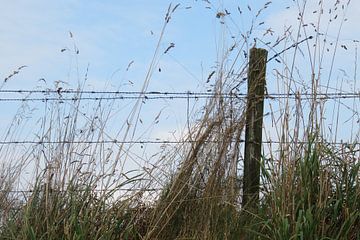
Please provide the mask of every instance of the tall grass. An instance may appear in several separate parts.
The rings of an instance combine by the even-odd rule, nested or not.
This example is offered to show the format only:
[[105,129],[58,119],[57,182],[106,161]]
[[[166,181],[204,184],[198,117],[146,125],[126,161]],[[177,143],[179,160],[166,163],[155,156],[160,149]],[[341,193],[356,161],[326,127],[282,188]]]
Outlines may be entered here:
[[[109,145],[100,141],[108,138],[105,128],[111,109],[104,108],[102,104],[96,105],[90,114],[82,114],[79,100],[65,106],[59,103],[47,105],[49,111],[41,120],[41,126],[37,140],[45,142],[26,149],[20,154],[13,146],[1,147],[0,152],[6,162],[0,168],[0,239],[7,239],[331,239],[360,239],[360,178],[359,143],[332,145],[334,137],[326,138],[325,128],[326,104],[315,97],[321,85],[322,60],[318,61],[318,54],[325,55],[326,51],[321,44],[315,46],[315,50],[310,49],[311,39],[318,44],[322,39],[319,28],[314,38],[305,38],[305,51],[298,46],[303,31],[304,19],[299,20],[299,30],[292,34],[286,33],[268,49],[276,52],[276,58],[282,67],[275,70],[278,80],[289,97],[278,101],[279,107],[269,104],[270,123],[277,124],[268,140],[270,146],[265,146],[261,163],[261,190],[258,208],[249,210],[242,207],[242,158],[246,101],[238,95],[244,87],[247,74],[247,57],[239,57],[248,50],[257,19],[270,3],[266,3],[255,17],[250,31],[243,35],[230,48],[225,44],[219,47],[217,70],[209,75],[217,80],[212,90],[214,94],[205,104],[204,111],[183,135],[183,141],[160,157],[154,168],[137,173],[125,172],[124,163],[129,157],[130,147],[115,142]],[[296,78],[296,55],[304,51],[309,54],[310,68],[310,89],[313,97],[303,105],[301,90],[307,87]],[[124,140],[133,139],[142,105],[139,99],[129,115],[121,133]],[[162,35],[177,5],[168,9],[162,33],[142,89],[145,92],[158,61]],[[231,17],[225,10],[215,14],[224,30],[229,28],[226,19]],[[28,192],[16,192],[18,185],[25,181],[29,182]],[[34,178],[23,178],[24,169],[32,169]],[[8,139],[15,138],[17,129],[9,129]],[[304,13],[306,0],[299,6],[299,13]],[[293,55],[289,65],[286,57],[289,51]],[[293,91],[299,94],[293,103],[291,95]],[[283,51],[276,51],[275,46],[283,44]],[[151,194],[150,189],[163,188]],[[264,39],[257,39],[257,45]],[[231,98],[223,96],[231,93]]]

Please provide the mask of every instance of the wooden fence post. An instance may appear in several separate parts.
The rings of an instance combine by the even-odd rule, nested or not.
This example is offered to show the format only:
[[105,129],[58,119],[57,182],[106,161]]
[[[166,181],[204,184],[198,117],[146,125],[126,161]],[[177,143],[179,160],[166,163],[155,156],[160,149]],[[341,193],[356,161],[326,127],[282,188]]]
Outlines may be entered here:
[[265,49],[252,48],[250,51],[250,55],[248,73],[248,92],[247,99],[246,122],[244,164],[243,189],[243,201],[242,203],[244,208],[249,209],[256,208],[258,204],[259,198],[260,170],[262,134],[264,99],[267,52]]

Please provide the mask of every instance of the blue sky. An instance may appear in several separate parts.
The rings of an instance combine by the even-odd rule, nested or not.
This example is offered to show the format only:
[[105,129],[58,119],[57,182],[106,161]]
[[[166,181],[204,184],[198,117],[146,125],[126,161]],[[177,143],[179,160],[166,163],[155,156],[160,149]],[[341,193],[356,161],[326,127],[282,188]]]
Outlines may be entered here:
[[[220,55],[220,47],[222,43],[228,46],[232,44],[231,34],[237,38],[249,28],[257,12],[267,1],[244,1],[228,0],[208,1],[197,0],[170,1],[166,0],[102,1],[66,0],[62,1],[22,0],[15,0],[2,3],[0,27],[0,79],[4,79],[21,65],[28,66],[6,84],[4,89],[28,89],[53,87],[53,82],[59,80],[67,82],[66,88],[76,88],[77,82],[83,79],[89,64],[88,82],[85,88],[93,90],[111,90],[116,89],[138,91],[143,82],[164,22],[164,16],[170,3],[174,5],[180,3],[167,28],[161,47],[163,52],[171,43],[175,43],[175,48],[171,49],[168,54],[161,54],[157,66],[162,72],[155,71],[148,90],[167,91],[206,91],[210,85],[205,83],[208,75],[213,70]],[[344,83],[344,88],[353,89],[355,44],[351,41],[360,37],[356,30],[359,20],[360,1],[353,1],[345,16],[349,19],[342,28],[340,43],[348,45],[348,50],[338,47],[338,49],[330,84],[335,87],[341,79]],[[256,26],[253,37],[261,38],[264,42],[274,41],[288,26],[297,27],[297,3],[302,1],[279,0],[272,3],[260,16],[254,24]],[[181,131],[186,118],[183,113],[184,102],[163,102],[162,104],[149,107],[143,112],[154,118],[160,109],[166,108],[165,118],[170,119],[155,135],[164,136],[174,129]],[[316,14],[311,13],[316,10],[319,1],[309,0],[307,4],[306,18],[309,22],[316,21]],[[10,120],[16,109],[16,103],[1,107],[7,112],[0,121],[4,124]],[[299,56],[297,65],[307,79],[309,70],[309,63],[306,57]],[[336,40],[339,23],[335,21],[329,27],[329,40]],[[216,13],[227,9],[231,14],[225,18],[226,28],[216,17]],[[283,68],[272,62],[268,67],[268,83],[274,78],[274,70]],[[326,1],[323,6],[326,11],[332,7],[336,1]],[[262,38],[263,33],[270,27],[275,35]],[[331,65],[331,54],[323,63],[327,68]],[[323,21],[321,29],[326,29],[327,21]],[[74,53],[74,43],[79,51],[78,55]],[[134,61],[129,70],[126,70],[130,61]],[[278,86],[268,84],[275,91]],[[330,71],[324,70],[323,75],[328,75]],[[46,79],[47,86],[39,79]],[[243,13],[239,15],[238,5]],[[276,49],[281,50],[283,46],[279,45]],[[269,56],[275,54],[270,49]],[[259,41],[257,46],[264,47]],[[62,53],[60,49],[69,49]],[[328,77],[324,76],[325,83]]]
[[[66,79],[71,61],[67,52],[61,53],[60,49],[68,47],[72,49],[72,41],[69,37],[69,30],[73,33],[76,44],[80,51],[79,60],[79,68],[83,73],[87,64],[90,63],[90,81],[101,85],[116,71],[118,71],[117,78],[121,78],[129,62],[134,60],[135,76],[140,81],[152,56],[163,22],[164,15],[168,6],[173,1],[160,0],[156,1],[57,1],[13,1],[5,3],[2,8],[1,39],[1,56],[8,56],[2,59],[1,79],[21,65],[30,66],[13,82],[14,86],[21,81],[21,86],[34,87],[38,78],[43,78],[53,80],[61,79],[70,81],[73,79]],[[161,48],[165,49],[170,42],[174,42],[176,46],[171,55],[199,78],[200,66],[202,62],[206,75],[216,59],[216,50],[215,41],[219,33],[218,19],[215,18],[216,8],[221,8],[221,4],[214,4],[214,9],[206,9],[207,3],[200,1],[182,1],[168,28]],[[180,85],[166,82],[167,87],[179,89]],[[162,60],[173,65],[173,60],[166,57]],[[245,21],[238,24],[246,27],[251,23]],[[232,9],[234,16],[236,9],[234,3],[228,9]],[[259,6],[254,6],[255,10]],[[163,67],[165,72],[167,67]],[[176,74],[185,74],[180,72]]]
[[[81,74],[90,63],[90,82],[96,83],[96,87],[101,86],[116,71],[113,85],[117,85],[130,61],[134,61],[132,74],[140,83],[153,53],[168,5],[172,2],[181,4],[169,25],[163,42],[164,50],[171,41],[177,45],[171,52],[171,57],[163,56],[162,61],[172,67],[180,67],[173,58],[185,66],[187,70],[200,79],[203,71],[203,75],[207,75],[216,60],[216,45],[219,40],[220,28],[219,20],[215,18],[216,12],[226,9],[231,12],[230,18],[227,22],[233,34],[238,35],[239,31],[245,31],[250,27],[252,16],[268,1],[237,1],[233,0],[213,1],[211,6],[204,1],[180,1],[176,2],[164,0],[150,1],[66,1],[26,1],[10,1],[3,3],[1,17],[0,29],[1,33],[0,40],[1,65],[0,78],[4,78],[19,66],[24,65],[30,66],[21,75],[8,85],[9,89],[17,84],[23,87],[33,88],[38,79],[43,77],[50,80],[74,80],[69,76],[69,65],[73,64],[72,59],[67,52],[60,53],[61,49],[68,47],[72,49],[73,39],[69,39],[69,30],[73,33],[75,42],[80,51],[78,59]],[[256,22],[266,21],[264,25],[256,29],[259,37],[268,26],[275,30],[275,35],[282,35],[285,25],[296,25],[296,8],[293,1],[282,0],[272,3]],[[346,24],[343,30],[342,39],[352,39],[357,37],[355,32],[350,30],[359,18],[357,12],[358,2],[352,2],[353,6],[347,14],[351,22]],[[175,81],[162,81],[160,85],[181,90],[193,89],[192,81],[186,82],[190,87],[185,89]],[[181,71],[176,71],[176,75],[186,76],[184,66]],[[239,16],[237,6],[241,7],[244,16]],[[163,67],[164,72],[160,75],[168,75],[167,68]],[[252,7],[252,12],[247,11],[248,4]],[[336,29],[334,25],[332,35],[336,36]],[[286,11],[285,6],[293,6]],[[309,5],[318,1],[311,0]],[[213,9],[206,9],[209,5]],[[188,78],[195,77],[188,74]],[[159,84],[155,80],[153,84]]]

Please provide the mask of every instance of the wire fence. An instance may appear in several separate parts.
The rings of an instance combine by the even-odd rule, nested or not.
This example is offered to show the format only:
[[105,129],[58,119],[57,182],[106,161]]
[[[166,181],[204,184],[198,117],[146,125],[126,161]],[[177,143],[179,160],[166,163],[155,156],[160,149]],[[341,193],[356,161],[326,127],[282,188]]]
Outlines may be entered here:
[[[216,98],[233,99],[247,99],[247,93],[237,93],[233,92],[227,93],[199,92],[184,91],[184,92],[148,91],[144,92],[138,91],[104,91],[82,90],[64,89],[60,88],[58,89],[35,90],[19,89],[0,90],[0,94],[9,94],[17,96],[12,97],[3,97],[0,95],[0,102],[33,102],[38,101],[42,102],[55,101],[71,101],[90,100],[94,101],[109,100],[124,100],[129,99],[140,100],[153,100],[166,99],[170,100],[175,99],[212,99]],[[167,141],[157,140],[129,140],[127,141],[114,139],[108,140],[91,141],[85,140],[58,141],[38,140],[8,141],[0,141],[0,145],[22,145],[31,144],[35,145],[52,144],[138,144],[142,145],[147,144],[158,144],[162,145],[169,144],[189,144],[196,143],[196,140]],[[269,100],[288,99],[301,100],[314,100],[349,99],[360,99],[360,92],[350,92],[302,93],[299,92],[295,93],[269,93],[262,97]],[[341,141],[328,143],[324,139],[323,143],[332,145],[336,145],[353,149],[360,147],[360,142],[345,142]],[[267,140],[260,143],[265,144],[309,144],[309,141],[281,141]],[[120,188],[115,191],[145,191],[149,192],[163,190],[160,188]],[[0,193],[31,194],[35,192],[34,190],[0,190]],[[222,141],[206,140],[205,143],[218,143]],[[95,192],[114,191],[110,189],[104,190],[94,189]],[[232,142],[237,143],[245,143],[247,142],[243,139]],[[43,97],[31,97],[40,93]],[[18,94],[28,94],[24,97],[19,97]],[[76,96],[68,96],[73,93]]]
[[[211,99],[215,98],[238,99],[247,99],[247,93],[237,93],[233,92],[227,93],[197,92],[185,91],[187,92],[169,92],[149,91],[145,92],[135,91],[100,91],[78,90],[64,90],[60,89],[56,90],[30,90],[16,89],[14,90],[0,90],[0,94],[23,94],[25,93],[30,95],[23,97],[0,97],[0,102],[23,101],[39,101],[43,102],[52,101],[69,101],[92,100],[96,101],[103,100],[115,100],[138,99],[150,100],[167,99]],[[299,93],[269,93],[263,96],[266,99],[271,100],[286,99],[309,100],[352,99],[360,99],[360,92],[348,92],[306,93]],[[47,95],[56,94],[57,96],[45,97],[31,97],[32,94],[40,94]],[[84,95],[113,95],[111,96],[82,96]],[[77,94],[71,97],[65,96],[69,94]]]
[[[32,101],[40,101],[44,102],[51,101],[69,101],[92,100],[98,101],[103,100],[112,100],[139,99],[148,100],[171,99],[208,99],[217,98],[240,99],[247,99],[247,93],[232,93],[193,92],[191,91],[178,92],[156,91],[105,91],[83,90],[65,89],[60,88],[56,89],[33,90],[25,89],[0,89],[0,94],[28,94],[28,97],[19,97],[5,98],[0,96],[0,102],[23,101],[23,102]],[[174,144],[195,143],[196,141],[187,140],[179,141],[144,140],[128,141],[113,139],[108,140],[92,141],[83,140],[63,141],[26,140],[20,141],[0,141],[0,145],[23,144],[102,144]],[[301,93],[275,93],[267,94],[263,97],[268,100],[281,99],[311,100],[346,99],[360,99],[360,92],[343,92],[311,93]],[[262,144],[288,144],[292,142],[280,141],[263,141]],[[338,142],[331,142],[331,144],[338,145],[349,145],[358,144],[360,143]],[[29,97],[33,94],[49,95],[54,94],[58,96],[54,97]],[[306,144],[310,142],[297,141],[296,144]],[[73,94],[78,95],[71,97],[63,97],[69,94]],[[114,95],[112,96],[93,96],[95,95]],[[245,140],[240,140],[239,143],[245,143]],[[83,95],[91,95],[88,97],[83,97]],[[209,143],[218,141],[206,141]]]
[[[33,141],[29,140],[19,141],[0,141],[0,145],[24,144],[33,144],[37,145],[46,144],[177,144],[196,143],[199,141],[195,140],[186,140],[178,141],[154,140],[156,141],[151,140],[147,140],[139,141],[135,140],[131,141],[124,141],[115,139],[113,140],[88,141],[87,140],[83,141],[79,140],[67,141],[68,140],[60,141]],[[284,141],[268,140],[266,141],[261,141],[261,144],[286,144],[284,145],[293,144],[299,144],[320,143],[328,143],[326,140],[313,142],[307,141]],[[339,142],[332,142],[329,144],[344,146],[355,146],[359,145],[360,147],[360,142],[349,142],[341,141]],[[229,141],[235,143],[245,143],[247,142],[252,143],[256,143],[253,141],[247,141],[243,139],[239,140]],[[208,140],[204,140],[203,143],[220,143],[223,141]]]
[[[126,191],[130,192],[133,191],[133,192],[140,191],[148,192],[159,191],[163,190],[163,188],[118,188],[116,189],[92,189],[91,191],[96,192],[100,192],[98,193],[105,192]],[[0,190],[0,193],[10,193],[21,194],[26,193],[30,194],[38,192],[42,192],[39,190]],[[60,190],[52,189],[49,191],[54,192],[60,193],[64,192],[68,192],[65,190]],[[88,189],[84,190],[77,189],[76,191],[79,192],[87,192],[89,191]]]

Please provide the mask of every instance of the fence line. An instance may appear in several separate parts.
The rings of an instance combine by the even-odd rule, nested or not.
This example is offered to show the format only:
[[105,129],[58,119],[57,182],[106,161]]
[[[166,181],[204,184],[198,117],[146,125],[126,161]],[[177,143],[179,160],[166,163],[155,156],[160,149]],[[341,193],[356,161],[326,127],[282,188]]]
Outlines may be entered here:
[[[98,189],[94,189],[90,191],[97,192],[103,192],[122,191],[144,191],[148,192],[153,191],[159,191],[164,189],[162,188],[121,188],[117,189],[102,189],[104,190]],[[19,194],[26,193],[43,192],[40,190],[0,190],[0,193],[15,193]],[[56,190],[52,189],[48,191],[55,192],[68,192],[65,190]],[[85,192],[90,190],[76,190],[76,192]],[[68,191],[70,191],[69,189]]]
[[[235,93],[237,92],[222,93],[187,91],[178,92],[162,91],[106,91],[84,90],[64,89],[60,88],[60,89],[31,90],[25,89],[12,89],[4,90],[0,89],[0,93],[16,93],[20,94],[24,93],[33,94],[39,93],[44,94],[60,94],[58,95],[67,94],[104,94],[127,95],[175,95],[198,96],[207,96],[211,97],[218,96],[226,97],[247,96],[247,93]],[[293,96],[297,97],[302,96],[355,96],[360,96],[360,91],[358,92],[328,92],[324,93],[320,92],[316,93],[307,93],[309,92],[302,93],[298,92],[294,93],[276,93],[264,94],[271,96],[281,96],[285,97],[289,96]]]
[[[83,96],[75,97],[63,97],[60,93],[58,97],[45,97],[35,98],[31,97],[15,98],[0,98],[0,102],[18,102],[39,101],[43,102],[54,101],[70,101],[91,100],[95,101],[106,100],[127,100],[125,99],[134,100],[142,99],[145,100],[153,100],[166,99],[170,100],[177,99],[212,99],[216,98],[237,99],[247,99],[247,94],[224,94],[188,93],[165,93],[145,92],[131,93],[115,93],[118,94],[124,94],[119,96],[101,97],[81,97]],[[360,93],[326,93],[310,94],[312,93],[296,94],[297,93],[291,94],[273,93],[271,94],[267,94],[263,97],[268,100],[290,99],[303,101],[306,100],[320,100],[343,99],[360,99]]]
[[[65,141],[33,141],[29,140],[19,141],[0,141],[0,145],[23,144],[35,144],[39,145],[44,144],[179,144],[192,143],[196,143],[199,141],[195,140],[171,141],[162,140],[154,141],[150,140],[136,141],[137,140],[131,141],[124,141],[114,139],[116,140],[89,141],[83,141],[79,140],[69,141],[63,140]],[[265,141],[261,141],[262,144],[298,144],[321,143],[334,145],[353,146],[360,145],[360,142],[327,142],[326,140],[320,141],[276,141],[269,140]],[[223,141],[206,140],[205,143],[220,143]],[[238,141],[230,141],[236,143],[245,143],[248,141],[242,139]],[[249,141],[247,142],[253,143],[253,141]]]

